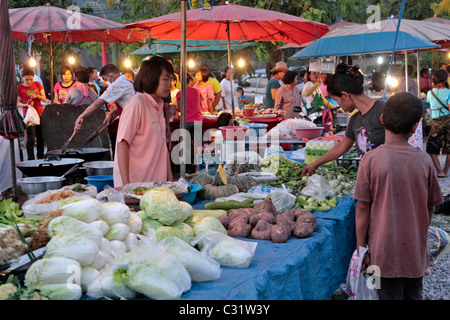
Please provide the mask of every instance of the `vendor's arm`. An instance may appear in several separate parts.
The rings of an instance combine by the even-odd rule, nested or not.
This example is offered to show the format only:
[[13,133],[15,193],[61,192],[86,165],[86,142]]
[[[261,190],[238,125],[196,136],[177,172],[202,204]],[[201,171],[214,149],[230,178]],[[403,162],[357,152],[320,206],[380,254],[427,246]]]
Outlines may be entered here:
[[106,102],[106,101],[100,98],[95,101],[87,108],[85,110],[76,120],[74,130],[78,130],[81,129],[83,121],[84,118],[94,113],[96,110],[101,108]]
[[305,166],[302,172],[302,176],[310,175],[317,170],[318,167],[324,164],[337,159],[349,150],[350,150],[354,143],[354,141],[344,135],[343,139],[332,148],[323,156],[318,159],[312,163]]
[[122,186],[130,183],[129,174],[129,147],[130,149],[128,142],[124,140],[121,140],[121,141],[117,143],[117,150],[118,164],[120,172],[122,182]]
[[[359,255],[359,246],[364,248],[367,246],[368,234],[369,222],[371,206],[371,203],[359,200],[358,200],[355,212],[355,221],[357,248]],[[369,255],[365,255],[363,262],[363,270],[370,264],[370,259]]]
[[303,95],[308,96],[309,96],[315,92],[313,91],[316,91],[319,87],[321,83],[320,81],[317,82],[313,84],[315,85],[308,87],[304,88],[303,91]]

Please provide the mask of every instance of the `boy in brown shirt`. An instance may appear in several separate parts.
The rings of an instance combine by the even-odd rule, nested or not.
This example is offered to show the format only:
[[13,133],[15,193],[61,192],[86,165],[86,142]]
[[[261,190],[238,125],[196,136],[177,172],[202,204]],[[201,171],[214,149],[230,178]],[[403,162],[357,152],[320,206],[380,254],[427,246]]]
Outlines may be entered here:
[[397,93],[387,101],[381,119],[385,127],[385,144],[367,153],[361,161],[358,171],[355,190],[353,197],[358,200],[355,219],[356,223],[357,248],[369,246],[369,254],[364,257],[363,265],[379,267],[380,285],[377,289],[380,300],[391,300],[422,299],[423,275],[429,264],[427,249],[427,235],[434,207],[441,204],[443,200],[435,169],[429,156],[422,150],[412,147],[408,142],[409,137],[415,132],[421,118],[423,108],[421,100],[409,93]]

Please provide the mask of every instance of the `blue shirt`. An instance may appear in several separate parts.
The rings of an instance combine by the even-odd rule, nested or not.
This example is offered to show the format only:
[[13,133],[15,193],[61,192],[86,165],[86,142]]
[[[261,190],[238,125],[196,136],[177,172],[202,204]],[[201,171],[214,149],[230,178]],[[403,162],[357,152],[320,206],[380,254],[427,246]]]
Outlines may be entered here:
[[271,90],[280,88],[281,86],[278,80],[277,80],[273,78],[269,80],[269,81],[266,88],[266,95],[265,108],[274,108],[275,101],[274,100],[272,97]]
[[442,117],[450,114],[450,112],[448,108],[448,106],[450,102],[450,90],[446,88],[442,89],[432,89],[433,92],[446,107],[444,108],[434,96],[432,95],[431,90],[427,93],[427,100],[430,104],[430,108],[432,112],[432,118],[434,119]]

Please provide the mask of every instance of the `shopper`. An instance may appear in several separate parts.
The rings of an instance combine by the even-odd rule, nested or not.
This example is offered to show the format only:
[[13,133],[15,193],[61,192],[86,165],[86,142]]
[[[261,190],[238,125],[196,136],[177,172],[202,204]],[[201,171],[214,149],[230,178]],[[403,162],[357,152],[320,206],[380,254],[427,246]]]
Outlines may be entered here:
[[121,186],[135,182],[164,182],[173,180],[170,164],[170,160],[166,142],[166,124],[164,114],[164,99],[170,94],[171,84],[174,74],[173,65],[163,58],[156,56],[149,60],[143,61],[135,78],[134,85],[136,93],[127,103],[123,109],[118,127],[116,153],[114,161],[114,187]]
[[75,72],[75,78],[77,82],[77,86],[69,90],[66,97],[66,103],[76,105],[84,105],[88,104],[89,105],[99,98],[98,97],[94,90],[88,87],[89,83],[89,73],[84,69],[80,69]]
[[300,111],[301,97],[300,92],[297,86],[298,81],[297,77],[297,73],[294,71],[288,71],[284,74],[283,81],[283,85],[276,91],[275,104],[274,106],[276,110],[283,110],[285,119],[295,118],[299,115]]
[[421,100],[410,93],[403,92],[392,96],[386,103],[382,116],[382,122],[385,127],[385,143],[374,150],[368,152],[361,161],[358,170],[355,190],[353,196],[357,201],[355,220],[356,226],[357,249],[368,246],[370,252],[363,257],[364,268],[370,265],[377,267],[380,280],[378,290],[379,300],[422,300],[423,275],[429,265],[427,246],[428,231],[434,207],[444,202],[432,162],[425,152],[411,146],[408,142],[409,137],[414,133],[422,117],[423,107]]
[[274,108],[276,95],[276,91],[281,87],[283,78],[285,73],[289,70],[285,62],[277,62],[274,68],[271,70],[272,76],[268,83],[266,87],[265,96],[265,108]]
[[222,102],[223,110],[225,110],[232,111],[233,107],[232,101],[234,101],[234,108],[238,108],[239,107],[239,103],[236,88],[236,87],[233,83],[233,90],[232,92],[232,87],[231,80],[232,72],[234,75],[234,70],[227,66],[224,71],[224,77],[220,83],[220,85],[222,89]]
[[[434,86],[427,94],[427,100],[430,104],[432,122],[428,138],[426,149],[427,153],[430,155],[436,169],[438,177],[441,178],[447,177],[450,166],[450,91],[445,85],[448,75],[446,71],[447,70],[439,69],[432,74],[432,82]],[[438,156],[442,150],[442,153],[446,155],[446,159],[444,168],[441,168],[440,162]]]
[[361,158],[369,151],[384,143],[385,132],[384,127],[380,121],[380,117],[383,111],[384,105],[383,101],[373,99],[364,94],[364,76],[359,70],[359,66],[350,66],[346,64],[339,64],[329,82],[327,89],[330,96],[346,112],[352,113],[355,109],[359,110],[351,116],[348,126],[341,142],[338,143],[323,156],[312,163],[305,166],[302,173],[302,176],[314,173],[319,166],[331,161],[335,160],[351,149],[354,144]]
[[209,78],[209,71],[204,68],[199,68],[199,71],[195,75],[195,80],[198,82],[193,86],[201,92],[201,112],[204,113],[210,113],[210,114],[214,113],[214,108],[213,104],[214,98],[214,90],[211,84],[207,82]]
[[[46,97],[44,89],[41,83],[34,81],[34,71],[28,68],[24,68],[21,75],[23,83],[19,84],[17,88],[17,106],[23,108],[23,116],[26,116],[29,106],[33,106],[36,110],[40,118],[41,117],[44,109],[41,103],[42,102],[46,101]],[[25,138],[26,140],[27,160],[35,160],[34,147],[36,140],[37,155],[37,159],[42,159],[44,156],[44,140],[41,123],[40,125],[26,126],[26,134]]]
[[71,68],[67,66],[63,66],[60,70],[61,81],[56,83],[53,90],[54,90],[54,100],[53,102],[57,104],[62,104],[66,103],[65,100],[67,94],[69,90],[77,85],[75,81],[73,79],[74,75],[72,70]]

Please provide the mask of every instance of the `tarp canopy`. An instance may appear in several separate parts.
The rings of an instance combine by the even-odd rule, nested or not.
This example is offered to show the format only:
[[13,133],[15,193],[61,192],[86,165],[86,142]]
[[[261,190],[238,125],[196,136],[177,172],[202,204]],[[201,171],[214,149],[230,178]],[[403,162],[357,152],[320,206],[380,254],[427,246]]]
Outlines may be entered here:
[[[158,40],[153,43],[142,47],[132,52],[131,54],[141,55],[162,54],[179,54],[181,51],[181,40]],[[186,49],[188,52],[207,51],[227,51],[227,41],[211,40],[186,40]],[[231,51],[237,51],[254,45],[253,43],[249,42],[231,41]]]
[[[391,52],[394,47],[396,32],[394,31],[386,32],[368,33],[331,37],[325,36],[293,55],[289,59],[298,59],[333,56],[340,56],[377,53]],[[396,51],[400,51],[420,49],[429,49],[439,47],[438,45],[408,33],[399,31],[395,47]],[[342,29],[335,29],[337,31]]]

